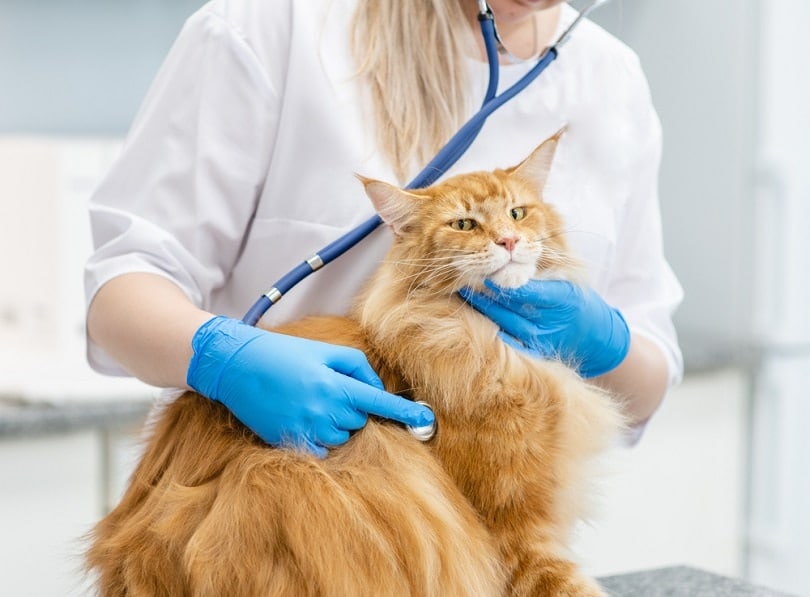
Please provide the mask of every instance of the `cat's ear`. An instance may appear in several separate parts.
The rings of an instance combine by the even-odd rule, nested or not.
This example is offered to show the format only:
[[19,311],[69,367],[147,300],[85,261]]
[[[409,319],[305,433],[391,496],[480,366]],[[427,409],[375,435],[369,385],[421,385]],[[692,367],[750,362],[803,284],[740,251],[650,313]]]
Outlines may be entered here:
[[539,191],[542,191],[546,183],[559,140],[567,128],[563,127],[534,150],[531,155],[512,170],[512,174],[516,174],[526,178],[535,182]]
[[390,226],[395,234],[400,235],[404,230],[408,220],[413,211],[413,203],[417,198],[416,196],[388,183],[368,178],[354,174],[363,184],[367,195],[371,201],[376,211],[385,223]]

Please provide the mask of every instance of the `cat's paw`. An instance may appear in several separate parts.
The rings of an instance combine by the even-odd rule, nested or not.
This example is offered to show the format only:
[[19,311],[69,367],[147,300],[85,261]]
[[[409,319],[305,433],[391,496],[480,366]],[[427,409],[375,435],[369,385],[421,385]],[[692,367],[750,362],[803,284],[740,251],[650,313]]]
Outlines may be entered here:
[[608,597],[606,592],[593,580],[589,578],[580,576],[576,576],[571,578],[559,587],[558,591],[554,593],[554,597]]
[[512,579],[511,587],[508,593],[513,597],[536,597],[540,596],[557,597],[608,597],[607,593],[593,580],[574,571],[570,570],[563,572],[559,570],[544,570],[539,574],[522,575]]

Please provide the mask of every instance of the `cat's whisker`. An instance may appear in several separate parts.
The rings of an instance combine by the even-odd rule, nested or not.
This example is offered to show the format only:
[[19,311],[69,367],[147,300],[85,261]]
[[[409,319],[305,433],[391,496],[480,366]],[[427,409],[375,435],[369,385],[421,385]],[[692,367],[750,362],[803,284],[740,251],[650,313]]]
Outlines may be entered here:
[[415,282],[422,281],[428,282],[438,278],[449,277],[458,269],[455,263],[448,263],[437,267],[421,267],[415,271],[409,271],[408,273],[404,273],[398,280],[405,281],[412,278]]
[[439,272],[432,272],[430,275],[422,280],[423,284],[419,286],[422,291],[427,290],[429,295],[440,296],[444,291],[444,287],[455,278],[451,275],[444,275]]
[[570,230],[560,228],[558,229],[553,229],[548,231],[542,236],[537,239],[543,241],[547,240],[567,235]]
[[421,267],[417,270],[401,276],[399,280],[404,282],[410,279],[410,283],[407,292],[409,296],[416,291],[417,287],[423,291],[425,287],[429,288],[433,286],[453,279],[457,268],[454,263],[448,263],[438,267]]
[[404,260],[402,259],[394,261],[386,262],[386,264],[397,266],[413,266],[422,268],[446,265],[452,263],[454,258],[450,257],[439,259],[436,258]]
[[452,255],[436,255],[425,257],[401,258],[394,260],[386,260],[384,263],[394,265],[405,265],[428,266],[435,264],[439,264],[456,259],[457,255],[464,255],[466,252],[462,250],[454,250]]
[[467,249],[444,248],[427,255],[419,257],[413,257],[405,258],[406,260],[421,261],[428,261],[436,259],[441,259],[452,258],[452,256],[459,254],[465,254],[470,251]]
[[455,316],[466,308],[468,307],[472,309],[473,307],[467,303],[468,302],[462,300],[457,307],[453,312],[453,316]]
[[446,278],[452,278],[458,267],[455,261],[448,258],[444,263],[434,260],[427,260],[423,263],[414,263],[409,265],[407,261],[400,260],[388,262],[396,267],[397,272],[401,274],[399,280],[404,282],[410,279],[411,283],[408,292],[412,292],[415,287],[427,284],[432,284],[437,281],[442,281]]

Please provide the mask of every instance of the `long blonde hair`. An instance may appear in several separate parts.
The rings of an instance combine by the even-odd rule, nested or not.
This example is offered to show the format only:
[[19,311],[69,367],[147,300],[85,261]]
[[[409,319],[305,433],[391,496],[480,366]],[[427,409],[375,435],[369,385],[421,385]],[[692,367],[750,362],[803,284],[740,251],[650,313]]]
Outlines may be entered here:
[[354,17],[351,44],[359,75],[364,78],[370,93],[377,133],[377,142],[402,184],[407,175],[425,164],[462,124],[469,107],[466,95],[467,75],[464,60],[471,42],[471,32],[460,0],[359,0]]

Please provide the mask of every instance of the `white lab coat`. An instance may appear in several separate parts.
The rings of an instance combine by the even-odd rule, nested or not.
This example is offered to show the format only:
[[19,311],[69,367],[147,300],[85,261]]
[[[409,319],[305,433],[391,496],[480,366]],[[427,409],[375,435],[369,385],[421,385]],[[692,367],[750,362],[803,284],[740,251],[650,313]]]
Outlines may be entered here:
[[[373,123],[353,75],[347,40],[353,0],[213,0],[188,20],[158,75],[132,127],[121,156],[93,197],[90,210],[95,250],[86,267],[86,301],[110,278],[128,272],[150,272],[168,277],[205,309],[237,318],[284,273],[374,213],[353,172],[394,182],[394,175],[374,145]],[[585,22],[561,50],[559,58],[532,85],[490,117],[475,143],[449,173],[515,165],[565,123],[569,127],[556,156],[545,197],[563,213],[572,245],[587,266],[587,281],[609,302],[621,310],[633,331],[657,341],[667,356],[672,383],[681,376],[682,362],[670,316],[683,294],[663,255],[656,176],[661,148],[660,128],[637,57],[625,46],[592,23]],[[358,288],[378,264],[390,242],[389,232],[382,227],[351,251],[304,281],[268,311],[265,322],[283,321],[307,313],[344,313]],[[94,369],[121,375],[124,371],[97,345],[89,343],[88,356]],[[487,83],[487,65],[469,60],[474,79],[470,97],[481,98]],[[501,89],[518,79],[531,65],[510,65],[501,68]],[[570,21],[573,11],[565,7],[563,21]]]

